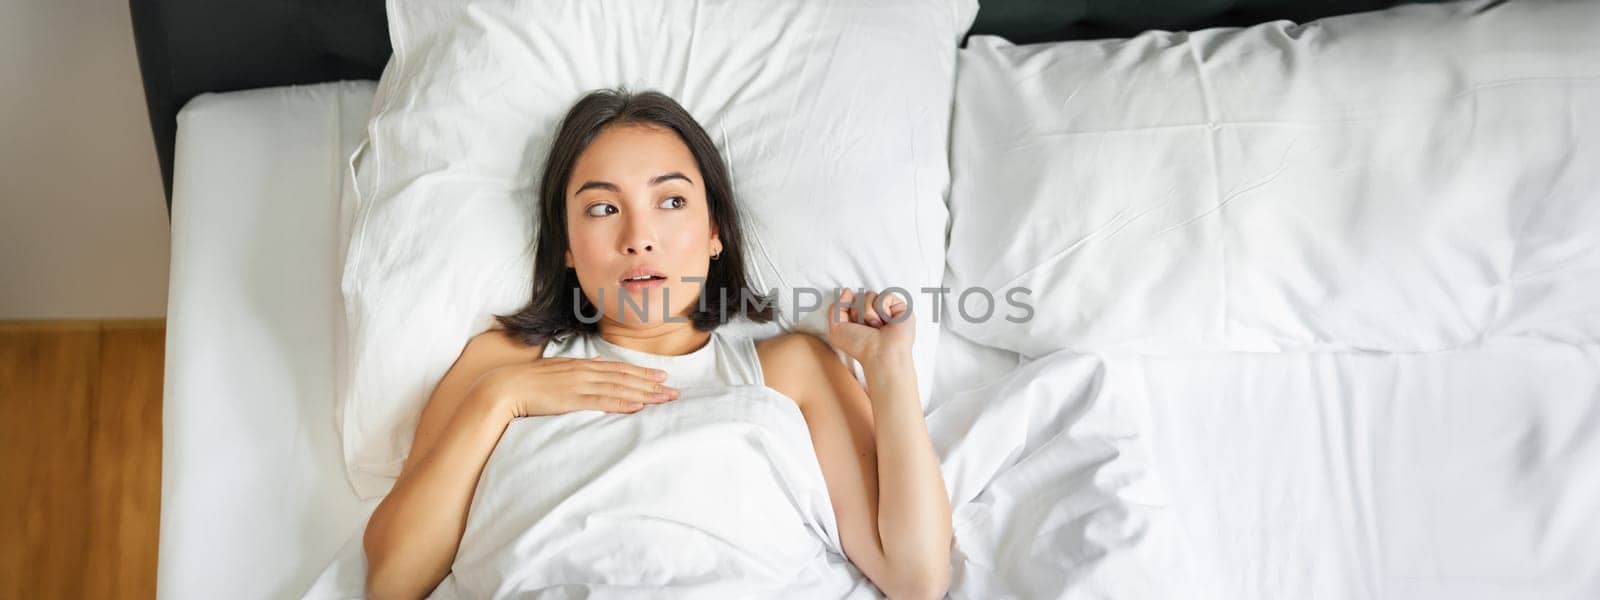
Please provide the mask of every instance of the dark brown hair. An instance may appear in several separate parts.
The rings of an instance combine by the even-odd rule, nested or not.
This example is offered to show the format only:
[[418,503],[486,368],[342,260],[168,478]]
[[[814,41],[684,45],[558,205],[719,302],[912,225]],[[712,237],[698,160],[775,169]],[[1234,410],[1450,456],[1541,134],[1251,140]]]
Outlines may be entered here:
[[675,132],[694,156],[705,186],[710,218],[717,228],[723,247],[719,259],[711,261],[701,295],[689,320],[696,329],[710,332],[737,313],[762,324],[776,317],[771,299],[750,287],[745,270],[743,228],[724,161],[710,138],[694,117],[668,96],[653,90],[635,93],[619,88],[591,91],[580,99],[563,118],[549,153],[538,189],[539,206],[531,301],[516,314],[494,316],[510,336],[532,347],[573,333],[598,331],[598,322],[585,323],[578,318],[578,310],[588,317],[599,312],[582,292],[575,270],[565,267],[564,255],[569,245],[566,216],[566,190],[578,157],[606,127],[614,125],[656,125]]

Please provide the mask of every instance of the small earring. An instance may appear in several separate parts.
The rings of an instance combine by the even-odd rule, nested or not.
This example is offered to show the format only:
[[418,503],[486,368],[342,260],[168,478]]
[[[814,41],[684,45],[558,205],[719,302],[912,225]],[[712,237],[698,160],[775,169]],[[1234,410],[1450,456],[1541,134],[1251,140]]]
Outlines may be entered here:
[[720,251],[717,253],[712,255],[711,258],[713,260],[718,260],[720,256],[721,252]]

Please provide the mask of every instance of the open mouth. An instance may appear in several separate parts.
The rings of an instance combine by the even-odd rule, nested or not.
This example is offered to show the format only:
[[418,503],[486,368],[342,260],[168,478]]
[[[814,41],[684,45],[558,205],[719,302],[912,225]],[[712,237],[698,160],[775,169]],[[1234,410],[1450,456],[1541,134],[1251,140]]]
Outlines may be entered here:
[[666,276],[659,274],[642,274],[621,279],[621,285],[625,290],[634,291],[663,286],[667,280]]

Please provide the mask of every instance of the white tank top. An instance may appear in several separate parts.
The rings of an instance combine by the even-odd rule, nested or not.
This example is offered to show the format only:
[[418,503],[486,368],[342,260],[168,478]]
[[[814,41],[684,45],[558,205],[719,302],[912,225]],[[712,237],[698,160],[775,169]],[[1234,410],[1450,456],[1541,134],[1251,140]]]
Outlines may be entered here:
[[574,334],[547,342],[542,357],[597,358],[620,361],[643,367],[659,369],[669,373],[665,384],[679,390],[680,398],[712,391],[730,386],[747,385],[764,385],[764,377],[754,339],[736,334],[725,334],[720,330],[713,330],[707,344],[685,355],[660,355],[619,346],[605,340],[597,334]]

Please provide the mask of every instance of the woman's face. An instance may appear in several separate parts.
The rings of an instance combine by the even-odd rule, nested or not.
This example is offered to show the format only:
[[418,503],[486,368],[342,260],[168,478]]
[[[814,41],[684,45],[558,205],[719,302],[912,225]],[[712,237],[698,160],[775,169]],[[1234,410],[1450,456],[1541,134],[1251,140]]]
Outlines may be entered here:
[[[629,124],[606,126],[577,159],[566,189],[566,210],[569,244],[565,262],[575,269],[580,285],[590,302],[600,307],[607,320],[625,325],[660,324],[664,315],[687,316],[695,306],[708,268],[711,255],[721,253],[722,245],[710,217],[704,184],[692,153],[674,131],[660,126]],[[640,282],[624,281],[645,273],[659,277]],[[626,296],[619,311],[619,294]]]

